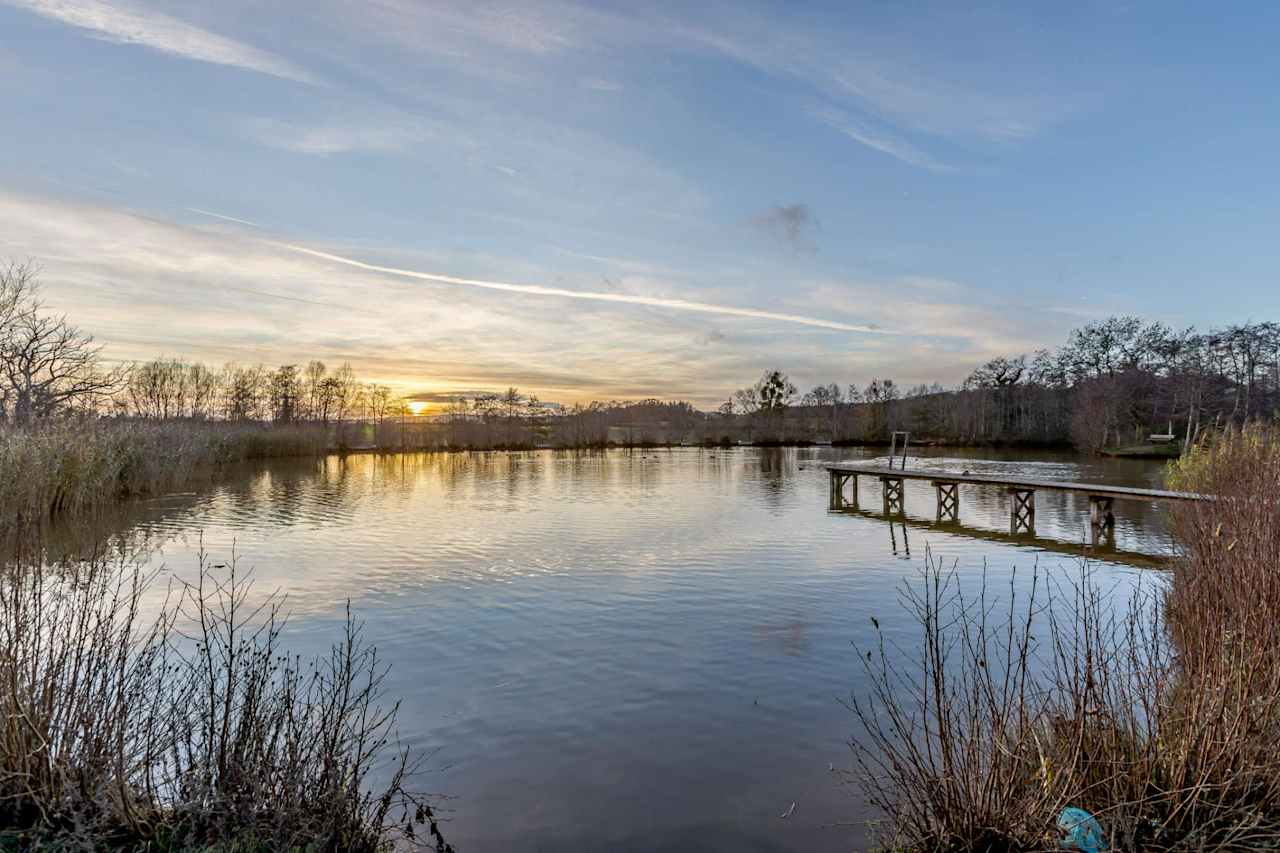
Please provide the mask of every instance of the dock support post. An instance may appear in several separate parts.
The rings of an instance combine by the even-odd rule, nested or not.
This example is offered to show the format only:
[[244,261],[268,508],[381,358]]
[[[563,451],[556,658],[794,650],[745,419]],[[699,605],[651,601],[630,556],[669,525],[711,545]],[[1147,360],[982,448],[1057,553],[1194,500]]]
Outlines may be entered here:
[[942,481],[933,481],[936,490],[937,506],[937,513],[936,518],[938,522],[947,521],[954,523],[959,522],[958,507],[958,483]]
[[884,513],[886,516],[905,515],[904,494],[904,479],[896,477],[881,477],[883,496]]
[[1010,532],[1014,535],[1021,533],[1035,533],[1035,513],[1034,490],[1010,487],[1009,492],[1011,499]]
[[1104,544],[1112,544],[1114,540],[1114,516],[1112,512],[1113,498],[1094,495],[1089,495],[1091,544],[1095,545]]
[[[844,472],[832,470],[830,474],[830,509],[835,510],[841,510],[848,508],[858,509],[858,474]],[[851,494],[847,500],[845,492],[848,483],[852,483]]]

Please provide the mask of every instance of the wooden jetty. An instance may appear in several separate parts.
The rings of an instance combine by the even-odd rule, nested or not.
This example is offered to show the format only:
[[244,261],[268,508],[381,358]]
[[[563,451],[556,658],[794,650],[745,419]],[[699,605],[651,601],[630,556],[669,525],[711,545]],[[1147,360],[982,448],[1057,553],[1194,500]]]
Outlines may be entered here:
[[[1185,492],[1117,486],[1085,482],[1043,480],[1015,475],[988,475],[924,469],[906,470],[889,465],[841,464],[827,466],[830,475],[831,509],[858,508],[858,476],[876,477],[882,484],[883,512],[886,517],[905,517],[904,484],[906,480],[926,480],[936,488],[937,521],[959,522],[959,485],[994,486],[1005,490],[1010,496],[1010,534],[1035,533],[1035,492],[1040,491],[1055,491],[1087,495],[1090,503],[1090,527],[1092,544],[1113,541],[1114,531],[1113,501],[1120,500],[1159,502],[1211,500],[1211,496]],[[846,489],[852,483],[851,500],[846,498]]]

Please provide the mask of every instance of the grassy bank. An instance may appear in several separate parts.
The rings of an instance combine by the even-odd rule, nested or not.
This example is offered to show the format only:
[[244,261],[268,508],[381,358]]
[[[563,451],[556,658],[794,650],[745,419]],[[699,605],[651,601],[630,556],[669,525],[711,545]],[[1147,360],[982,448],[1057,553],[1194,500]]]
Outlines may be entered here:
[[1026,851],[1062,848],[1058,816],[1072,805],[1093,814],[1111,851],[1280,849],[1280,572],[1280,506],[1280,432],[1250,429],[1227,435],[1176,464],[1170,487],[1220,496],[1216,502],[1177,505],[1173,526],[1181,551],[1168,578],[1154,578],[1127,603],[1116,603],[1086,566],[1072,583],[1040,577],[1029,597],[999,602],[1011,615],[995,619],[995,594],[988,590],[966,598],[955,575],[931,561],[920,586],[909,590],[908,602],[921,627],[922,657],[883,643],[864,658],[874,689],[852,702],[865,734],[853,744],[867,797],[887,816],[886,846],[905,851]]
[[380,687],[385,670],[352,621],[327,656],[309,662],[288,654],[282,646],[280,599],[254,602],[247,580],[231,569],[200,567],[193,582],[176,588],[155,617],[144,617],[146,578],[128,564],[97,560],[47,567],[35,552],[6,562],[0,579],[0,850],[259,851],[383,851],[406,845],[449,851],[429,802],[410,788],[416,764],[394,741],[396,706],[382,702]]
[[23,429],[0,427],[0,509],[5,523],[31,523],[58,513],[84,511],[129,497],[177,490],[213,476],[223,466],[248,459],[321,454],[328,450],[328,432],[321,427],[303,426],[270,427],[220,422],[83,419],[50,422]]

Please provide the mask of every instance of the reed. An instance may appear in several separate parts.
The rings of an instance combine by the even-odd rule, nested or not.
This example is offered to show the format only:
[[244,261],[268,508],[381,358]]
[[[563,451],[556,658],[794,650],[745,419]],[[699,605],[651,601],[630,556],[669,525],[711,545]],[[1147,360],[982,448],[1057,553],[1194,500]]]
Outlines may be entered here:
[[53,421],[26,428],[0,426],[0,511],[6,524],[30,524],[57,514],[84,511],[125,498],[180,489],[215,475],[222,466],[249,459],[322,454],[328,450],[328,431],[315,426],[270,426],[218,422],[122,420],[88,418]]
[[34,554],[6,565],[0,581],[0,849],[276,851],[380,851],[407,844],[449,852],[430,801],[408,787],[420,767],[393,739],[397,705],[383,703],[381,685],[386,670],[348,613],[345,631],[328,655],[306,662],[282,648],[282,601],[273,595],[254,605],[250,581],[233,566],[220,573],[202,558],[195,580],[175,587],[149,618],[148,577],[129,563],[95,559],[49,568]]
[[1275,570],[1280,563],[1280,432],[1253,427],[1224,434],[1177,465],[1170,476],[1171,486],[1218,495],[1216,502],[1179,505],[1173,523],[1180,550],[1169,577],[1143,583],[1128,601],[1115,601],[1089,565],[1069,581],[1040,574],[1023,598],[999,598],[987,587],[966,598],[955,571],[928,557],[921,584],[906,591],[906,601],[920,628],[922,654],[880,641],[864,658],[873,689],[850,702],[865,735],[852,743],[864,792],[886,817],[883,842],[890,848],[914,851],[1026,851],[1063,848],[1056,817],[1069,805],[1095,814],[1113,851],[1280,849],[1280,583]]

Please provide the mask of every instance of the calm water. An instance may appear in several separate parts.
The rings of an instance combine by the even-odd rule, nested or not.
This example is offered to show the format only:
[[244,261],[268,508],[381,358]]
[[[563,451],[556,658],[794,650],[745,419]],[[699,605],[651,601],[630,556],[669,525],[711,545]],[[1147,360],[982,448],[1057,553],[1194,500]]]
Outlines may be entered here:
[[[983,570],[1005,583],[1012,568],[1075,571],[1071,546],[1086,535],[1087,500],[1060,495],[1038,495],[1037,534],[1053,541],[1010,541],[1005,494],[962,486],[962,530],[933,528],[934,496],[928,483],[907,483],[908,523],[827,511],[826,462],[863,456],[858,450],[700,450],[431,454],[283,462],[246,469],[204,493],[176,495],[130,506],[114,525],[157,546],[152,561],[179,575],[191,571],[200,539],[216,563],[236,550],[264,589],[278,587],[289,594],[292,644],[304,653],[333,639],[347,598],[392,668],[388,691],[402,699],[401,734],[413,746],[436,752],[424,787],[453,796],[446,836],[461,850],[851,850],[866,845],[864,802],[839,771],[850,766],[848,741],[858,725],[838,700],[863,689],[856,645],[870,642],[872,615],[909,647],[915,636],[900,615],[897,590],[920,569],[926,545],[972,580]],[[928,465],[1155,487],[1161,482],[1161,464],[982,452],[983,461],[951,451]],[[1164,508],[1117,503],[1118,546],[1123,550],[1168,551]],[[1101,574],[1122,587],[1151,572],[1124,555],[1102,554]],[[879,507],[878,484],[863,483],[862,507]]]

